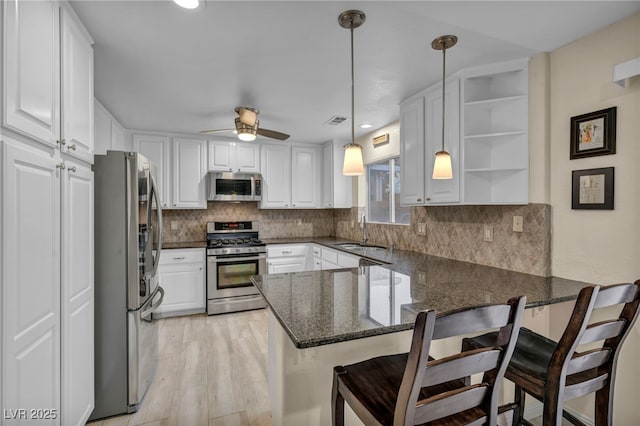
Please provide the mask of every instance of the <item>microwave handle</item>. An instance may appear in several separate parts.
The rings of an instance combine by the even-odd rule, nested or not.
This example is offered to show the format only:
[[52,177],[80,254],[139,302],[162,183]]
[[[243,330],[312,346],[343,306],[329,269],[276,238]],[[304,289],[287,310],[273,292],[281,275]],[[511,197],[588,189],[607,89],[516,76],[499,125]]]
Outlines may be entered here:
[[[153,196],[156,200],[156,206],[158,226],[158,239],[156,253],[156,257],[154,262],[153,271],[153,276],[156,275],[162,249],[163,228],[162,215],[162,210],[158,194],[154,176],[150,173],[150,178]],[[150,210],[153,204],[152,200],[149,200],[149,208]]]

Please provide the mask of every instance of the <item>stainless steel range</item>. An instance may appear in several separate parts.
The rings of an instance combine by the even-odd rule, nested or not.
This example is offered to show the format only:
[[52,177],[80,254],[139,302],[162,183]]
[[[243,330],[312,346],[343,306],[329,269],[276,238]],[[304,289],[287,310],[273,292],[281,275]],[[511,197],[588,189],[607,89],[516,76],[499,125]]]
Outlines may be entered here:
[[207,313],[211,315],[266,307],[266,303],[250,280],[250,276],[266,273],[266,246],[258,237],[258,231],[250,221],[242,222],[207,222]]

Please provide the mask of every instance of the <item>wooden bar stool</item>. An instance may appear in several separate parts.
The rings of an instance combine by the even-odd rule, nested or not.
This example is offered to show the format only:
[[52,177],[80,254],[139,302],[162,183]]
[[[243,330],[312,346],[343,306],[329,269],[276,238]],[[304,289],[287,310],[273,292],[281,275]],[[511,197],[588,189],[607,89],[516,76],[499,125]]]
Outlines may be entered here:
[[[613,401],[616,367],[620,348],[637,318],[640,298],[640,279],[633,284],[622,284],[605,287],[591,286],[583,288],[580,292],[567,326],[560,340],[556,342],[525,328],[520,330],[515,350],[505,376],[516,385],[515,400],[520,406],[519,416],[523,424],[531,424],[523,419],[525,392],[531,395],[544,403],[543,425],[561,425],[563,417],[574,424],[583,425],[581,421],[563,409],[564,401],[595,392],[595,426],[612,425]],[[589,325],[592,310],[622,304],[620,315]],[[472,350],[491,345],[497,337],[495,332],[474,338],[463,339],[463,350]],[[602,341],[597,348],[578,352],[578,346]]]
[[[408,425],[427,424],[434,425],[485,424],[496,425],[499,416],[513,415],[514,406],[498,408],[499,388],[514,347],[524,308],[527,299],[523,296],[509,300],[506,304],[480,306],[456,311],[436,316],[436,311],[421,311],[416,318],[410,353],[378,357],[351,365],[335,367],[332,394],[333,425],[343,425],[345,400],[365,425]],[[428,356],[432,340],[486,331],[498,328],[499,341],[494,346],[456,354],[436,360]],[[482,382],[474,385],[468,384],[465,377],[484,372]]]

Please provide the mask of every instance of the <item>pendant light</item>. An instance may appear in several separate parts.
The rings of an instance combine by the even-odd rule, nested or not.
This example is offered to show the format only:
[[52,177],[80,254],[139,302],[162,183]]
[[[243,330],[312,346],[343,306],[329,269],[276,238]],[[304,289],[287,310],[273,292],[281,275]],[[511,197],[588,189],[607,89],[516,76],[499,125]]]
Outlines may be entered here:
[[364,174],[364,169],[362,153],[362,146],[355,142],[355,134],[354,125],[355,121],[354,110],[354,46],[353,37],[354,30],[362,25],[365,21],[366,17],[362,11],[354,10],[347,10],[339,15],[338,21],[341,27],[350,30],[351,38],[351,143],[344,146],[345,152],[343,167],[343,175],[350,176],[356,176]]
[[433,40],[431,44],[432,48],[436,50],[442,50],[443,54],[443,62],[442,97],[442,147],[440,151],[436,152],[432,178],[435,179],[452,179],[453,177],[451,155],[446,151],[444,146],[445,140],[445,90],[446,68],[446,50],[454,46],[457,42],[457,37],[453,35],[443,35]]

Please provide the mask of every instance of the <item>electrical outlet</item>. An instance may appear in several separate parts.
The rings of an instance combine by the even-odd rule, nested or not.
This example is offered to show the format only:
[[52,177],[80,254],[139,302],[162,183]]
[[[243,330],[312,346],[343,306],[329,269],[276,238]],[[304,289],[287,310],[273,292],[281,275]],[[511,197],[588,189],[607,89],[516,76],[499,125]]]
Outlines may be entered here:
[[417,226],[417,234],[422,236],[426,235],[426,223],[418,223]]
[[516,232],[523,232],[523,216],[513,216],[513,231]]
[[171,221],[171,223],[170,227],[171,231],[177,231],[179,227],[178,225],[179,225],[177,221]]
[[489,225],[485,225],[484,228],[484,241],[488,242],[492,242],[493,240],[493,226]]
[[422,271],[419,271],[418,274],[418,283],[421,284],[426,284],[426,273]]

